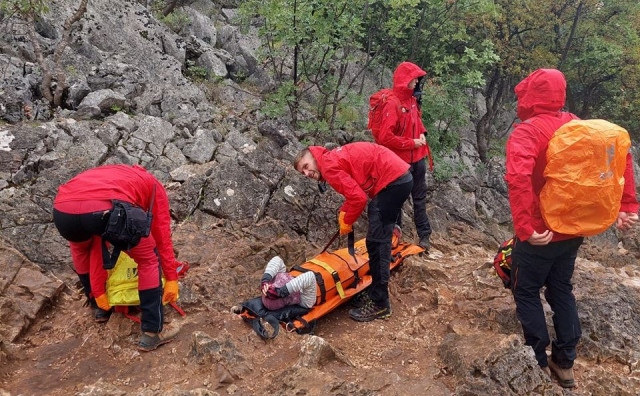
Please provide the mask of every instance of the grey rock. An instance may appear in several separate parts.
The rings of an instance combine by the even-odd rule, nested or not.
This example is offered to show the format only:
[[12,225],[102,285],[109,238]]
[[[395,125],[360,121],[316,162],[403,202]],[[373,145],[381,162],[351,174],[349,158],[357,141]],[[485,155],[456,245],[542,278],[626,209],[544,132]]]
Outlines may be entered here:
[[185,29],[188,34],[192,35],[203,41],[211,46],[215,46],[216,42],[217,34],[215,26],[211,19],[190,7],[183,7],[184,12],[188,15],[190,22]]
[[101,112],[106,113],[112,112],[114,108],[122,108],[125,106],[126,98],[122,95],[109,89],[103,89],[87,94],[78,107],[80,112],[85,108],[98,108]]
[[134,119],[124,112],[118,112],[104,119],[109,122],[119,129],[128,132],[132,132],[136,127],[136,123]]
[[227,77],[228,73],[227,68],[225,62],[218,57],[214,51],[207,51],[197,58],[195,63],[197,66],[205,68],[207,71],[209,76],[213,76],[221,78]]
[[69,85],[66,103],[67,106],[72,109],[77,109],[86,96],[91,92],[91,88],[89,86],[87,82],[86,77],[83,76],[75,81]]
[[211,131],[204,129],[197,129],[194,137],[191,142],[186,144],[182,151],[187,158],[194,162],[201,164],[211,161],[217,145]]

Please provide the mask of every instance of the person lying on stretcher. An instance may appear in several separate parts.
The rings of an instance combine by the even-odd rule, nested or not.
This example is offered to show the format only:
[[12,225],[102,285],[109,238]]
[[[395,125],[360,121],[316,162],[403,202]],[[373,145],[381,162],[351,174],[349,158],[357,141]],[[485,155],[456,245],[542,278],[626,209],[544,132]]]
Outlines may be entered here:
[[312,308],[316,301],[316,281],[314,273],[310,271],[303,273],[296,277],[287,272],[286,267],[283,261],[279,256],[274,256],[267,264],[261,280],[262,303],[267,310],[277,310],[289,305],[299,305],[305,308]]

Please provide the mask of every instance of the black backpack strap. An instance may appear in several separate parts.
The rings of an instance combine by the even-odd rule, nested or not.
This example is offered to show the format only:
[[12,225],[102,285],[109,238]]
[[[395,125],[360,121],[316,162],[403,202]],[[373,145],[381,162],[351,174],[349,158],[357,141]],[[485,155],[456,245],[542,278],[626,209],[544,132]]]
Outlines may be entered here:
[[113,252],[110,253],[107,246],[105,237],[102,238],[102,249],[103,267],[106,271],[114,268],[120,255],[121,249],[117,247],[113,246]]
[[303,273],[308,272],[310,271],[314,273],[318,287],[320,288],[320,299],[319,304],[323,304],[326,300],[326,289],[322,275],[318,272],[296,265],[292,269]]

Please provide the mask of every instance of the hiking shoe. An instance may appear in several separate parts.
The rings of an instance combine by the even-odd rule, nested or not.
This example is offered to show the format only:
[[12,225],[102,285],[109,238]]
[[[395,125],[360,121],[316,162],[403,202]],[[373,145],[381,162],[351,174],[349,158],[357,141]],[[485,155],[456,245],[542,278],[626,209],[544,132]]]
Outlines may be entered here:
[[142,332],[138,342],[137,349],[141,351],[150,351],[154,350],[161,345],[168,343],[174,340],[180,330],[179,326],[166,325],[160,333]]
[[94,308],[94,318],[95,322],[99,323],[103,323],[108,321],[113,311],[113,309],[105,310],[104,310],[98,307]]
[[354,307],[355,308],[361,308],[373,301],[369,297],[367,291],[356,294],[349,302],[350,306]]
[[561,387],[566,388],[571,388],[575,387],[575,382],[573,368],[562,368],[555,363],[552,358],[548,361],[549,367],[555,374]]
[[421,247],[425,249],[425,252],[428,252],[430,248],[430,235],[428,235],[426,236],[421,238],[418,244]]
[[374,302],[370,300],[366,305],[360,308],[351,309],[349,312],[349,316],[354,320],[362,322],[366,322],[371,321],[375,319],[385,319],[390,317],[392,313],[391,307],[381,307],[377,306]]
[[542,371],[543,371],[544,375],[550,379],[551,379],[551,372],[549,366],[544,366],[546,367],[539,366]]
[[243,310],[243,307],[240,305],[235,305],[231,307],[230,312],[234,314],[241,314]]

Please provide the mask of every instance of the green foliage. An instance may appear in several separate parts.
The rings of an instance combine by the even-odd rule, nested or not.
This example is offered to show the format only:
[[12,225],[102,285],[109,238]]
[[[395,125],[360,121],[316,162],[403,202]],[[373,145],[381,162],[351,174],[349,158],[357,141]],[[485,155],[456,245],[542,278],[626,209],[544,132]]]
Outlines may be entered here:
[[121,111],[124,109],[120,106],[115,104],[111,106],[110,109],[113,113],[116,113]]
[[200,66],[196,66],[194,61],[190,60],[187,60],[186,63],[185,76],[192,81],[201,83],[207,80],[209,76],[209,71],[205,68]]
[[283,110],[285,104],[293,120],[297,120],[297,113],[303,104],[301,97],[310,98],[314,105],[312,110],[317,122],[324,123],[331,129],[349,124],[354,120],[354,114],[349,108],[350,96],[360,75],[357,71],[367,67],[356,63],[364,57],[361,43],[365,34],[365,26],[362,22],[362,12],[368,8],[366,0],[323,0],[309,1],[287,0],[249,0],[241,4],[239,15],[244,26],[248,26],[254,17],[259,16],[261,23],[259,34],[265,43],[259,54],[261,59],[270,69],[272,75],[279,86],[270,101],[275,110]]
[[283,116],[288,113],[290,106],[294,100],[294,87],[292,82],[288,81],[279,85],[275,91],[265,96],[264,104],[261,109],[262,112],[269,117],[275,118]]
[[185,12],[180,10],[174,10],[174,11],[165,16],[159,16],[160,21],[166,25],[171,30],[176,33],[180,33],[187,25],[191,23],[191,20]]
[[40,15],[48,12],[48,8],[49,0],[0,0],[0,11],[4,14],[11,14],[16,13],[22,16],[33,13],[35,15]]
[[434,179],[438,182],[445,182],[450,180],[453,178],[461,175],[465,169],[464,164],[458,160],[454,161],[449,159],[450,160],[443,160],[441,156],[434,155],[434,166],[433,173]]

